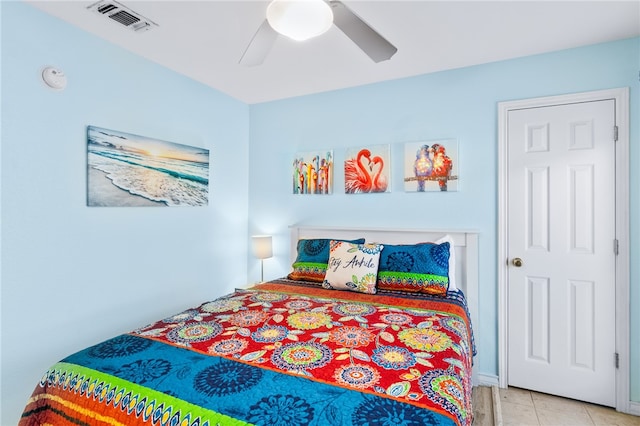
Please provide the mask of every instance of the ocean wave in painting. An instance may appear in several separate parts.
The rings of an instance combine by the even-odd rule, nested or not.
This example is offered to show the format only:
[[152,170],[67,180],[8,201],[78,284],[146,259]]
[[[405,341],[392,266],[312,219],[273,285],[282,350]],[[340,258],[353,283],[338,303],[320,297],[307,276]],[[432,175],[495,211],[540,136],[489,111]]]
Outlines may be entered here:
[[90,126],[88,132],[88,166],[104,172],[114,185],[123,190],[135,195],[141,196],[149,200],[163,203],[169,206],[187,205],[192,206],[208,205],[209,150],[145,138]]

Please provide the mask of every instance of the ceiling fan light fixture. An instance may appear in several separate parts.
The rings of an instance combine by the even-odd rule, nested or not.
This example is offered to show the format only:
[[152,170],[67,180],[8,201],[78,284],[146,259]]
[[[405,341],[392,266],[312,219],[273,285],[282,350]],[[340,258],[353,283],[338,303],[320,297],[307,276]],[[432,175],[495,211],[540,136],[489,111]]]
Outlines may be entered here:
[[296,41],[303,41],[320,35],[326,32],[331,26],[333,22],[333,13],[330,6],[323,0],[274,0],[269,5],[267,9],[267,20],[272,28],[277,32]]

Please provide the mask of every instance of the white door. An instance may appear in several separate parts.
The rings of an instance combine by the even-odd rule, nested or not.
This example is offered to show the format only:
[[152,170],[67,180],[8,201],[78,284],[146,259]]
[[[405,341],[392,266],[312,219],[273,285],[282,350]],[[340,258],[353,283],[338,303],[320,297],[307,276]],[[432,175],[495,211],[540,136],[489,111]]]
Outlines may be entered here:
[[614,136],[615,114],[615,100],[603,100],[509,111],[507,135],[508,163],[507,167],[508,205],[507,249],[508,253],[508,385],[615,407],[616,399],[615,374],[615,148]]

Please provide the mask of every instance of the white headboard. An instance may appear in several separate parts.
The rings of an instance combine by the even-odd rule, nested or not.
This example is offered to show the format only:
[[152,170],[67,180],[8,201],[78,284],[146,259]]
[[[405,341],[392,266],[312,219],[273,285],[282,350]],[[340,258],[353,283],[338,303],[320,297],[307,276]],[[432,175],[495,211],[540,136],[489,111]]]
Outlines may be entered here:
[[392,244],[412,244],[435,241],[447,235],[453,239],[455,248],[456,278],[456,286],[463,291],[466,297],[471,317],[472,325],[477,327],[478,319],[478,232],[462,230],[437,230],[415,229],[342,228],[320,227],[301,225],[291,225],[291,263],[295,260],[297,253],[297,243],[299,239],[322,238],[348,239],[365,238],[367,242],[374,242]]

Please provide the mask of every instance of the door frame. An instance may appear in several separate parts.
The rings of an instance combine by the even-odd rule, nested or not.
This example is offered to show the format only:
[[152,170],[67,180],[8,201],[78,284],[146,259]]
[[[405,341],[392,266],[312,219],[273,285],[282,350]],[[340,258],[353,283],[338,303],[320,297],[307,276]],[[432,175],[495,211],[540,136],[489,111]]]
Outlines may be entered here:
[[507,332],[508,314],[508,180],[508,152],[507,139],[508,113],[513,110],[615,99],[615,121],[618,131],[615,154],[615,178],[616,182],[615,207],[615,231],[618,242],[618,253],[616,257],[615,274],[616,297],[615,302],[615,350],[619,357],[619,366],[616,370],[615,384],[616,394],[616,410],[628,413],[632,412],[629,397],[629,303],[629,122],[629,87],[502,102],[498,103],[498,269],[498,381],[501,388],[508,387],[508,336]]

